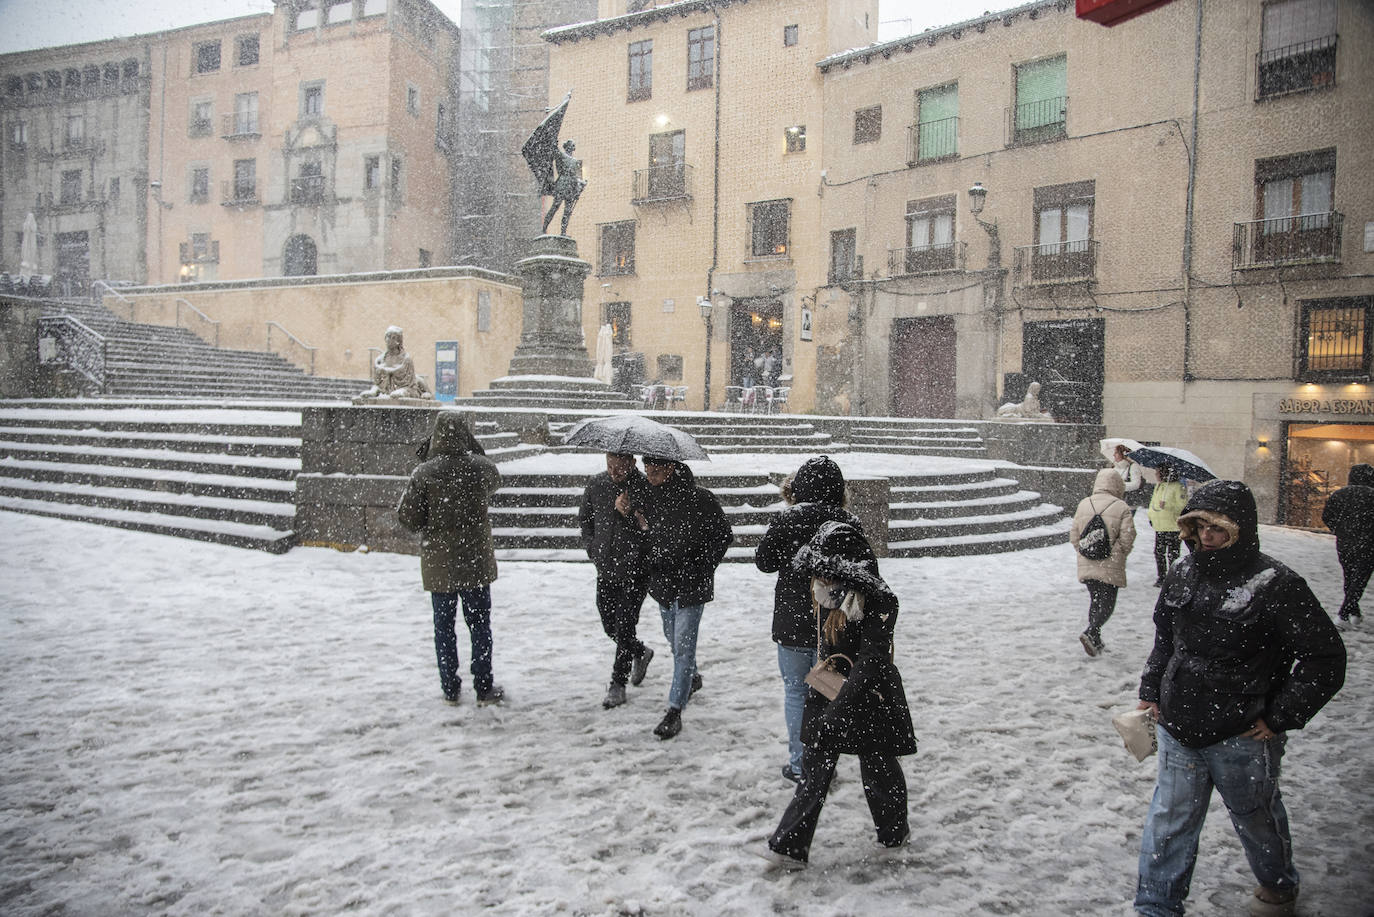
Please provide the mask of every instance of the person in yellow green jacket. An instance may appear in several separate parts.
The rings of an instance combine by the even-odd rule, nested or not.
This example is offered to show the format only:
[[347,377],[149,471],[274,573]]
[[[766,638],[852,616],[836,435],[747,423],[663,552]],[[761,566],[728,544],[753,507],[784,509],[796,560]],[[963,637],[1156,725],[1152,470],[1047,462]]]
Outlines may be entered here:
[[1178,518],[1187,502],[1188,494],[1183,484],[1177,480],[1177,473],[1170,465],[1163,465],[1158,470],[1160,483],[1154,488],[1147,511],[1149,521],[1155,532],[1154,555],[1157,571],[1156,588],[1161,585],[1170,565],[1180,556],[1180,540]]

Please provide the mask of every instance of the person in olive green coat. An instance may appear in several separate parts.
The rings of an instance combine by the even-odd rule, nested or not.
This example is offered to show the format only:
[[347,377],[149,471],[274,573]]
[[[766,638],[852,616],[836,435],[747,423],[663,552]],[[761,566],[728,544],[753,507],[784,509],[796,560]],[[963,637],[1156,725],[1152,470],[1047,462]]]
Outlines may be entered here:
[[404,527],[421,535],[420,554],[423,588],[431,593],[437,663],[445,701],[455,705],[460,698],[461,681],[455,624],[459,601],[471,640],[471,672],[479,705],[500,702],[504,691],[493,683],[490,585],[498,575],[488,511],[488,497],[500,487],[502,477],[458,412],[441,410],[435,419],[424,462],[414,470],[397,508],[398,520]]

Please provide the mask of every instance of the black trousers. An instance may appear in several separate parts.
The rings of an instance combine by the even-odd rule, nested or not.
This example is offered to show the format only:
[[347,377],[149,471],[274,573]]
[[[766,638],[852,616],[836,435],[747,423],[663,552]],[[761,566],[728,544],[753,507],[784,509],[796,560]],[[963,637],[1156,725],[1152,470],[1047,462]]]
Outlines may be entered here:
[[1172,563],[1178,559],[1180,552],[1180,535],[1178,531],[1159,531],[1155,533],[1154,548],[1154,555],[1157,571],[1157,578],[1162,580]]
[[1113,614],[1118,594],[1118,587],[1097,580],[1087,580],[1085,584],[1090,597],[1089,618],[1087,633],[1100,643],[1101,629]]
[[[832,780],[839,755],[833,752],[821,751],[808,746],[803,752],[802,777],[778,827],[769,841],[770,848],[802,861],[807,861],[814,833]],[[880,844],[896,845],[909,833],[907,787],[899,759],[894,756],[878,754],[860,754],[859,761],[864,791]]]
[[1342,551],[1338,550],[1338,558],[1342,568],[1344,584],[1344,598],[1339,610],[1338,618],[1345,620],[1352,616],[1362,616],[1359,603],[1374,569],[1374,554],[1369,551]]
[[606,577],[598,572],[596,584],[596,601],[604,632],[615,642],[616,647],[612,671],[612,683],[626,685],[633,660],[645,653],[645,645],[636,637],[641,608],[647,595],[647,578],[628,581]]

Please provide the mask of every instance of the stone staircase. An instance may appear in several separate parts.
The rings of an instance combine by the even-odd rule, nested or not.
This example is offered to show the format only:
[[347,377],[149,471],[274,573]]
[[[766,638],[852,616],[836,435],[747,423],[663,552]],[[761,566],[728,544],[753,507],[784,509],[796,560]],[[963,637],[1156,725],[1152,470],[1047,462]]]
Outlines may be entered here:
[[977,428],[955,424],[904,420],[886,420],[882,418],[865,418],[852,424],[849,440],[849,451],[973,458],[987,458],[987,451]]
[[44,310],[45,320],[67,315],[102,338],[103,359],[97,375],[102,378],[103,388],[87,393],[99,397],[172,398],[284,399],[293,401],[349,399],[369,386],[371,381],[313,377],[275,353],[213,347],[185,328],[123,321],[101,305],[83,301],[62,301],[49,303]]
[[[284,402],[251,402],[210,407],[202,403],[157,402],[155,409],[146,402],[99,401],[0,402],[0,509],[78,520],[280,553],[295,545],[296,477],[301,468],[301,405]],[[499,433],[491,423],[479,424],[475,433],[495,460],[529,454],[512,433]]]
[[[0,510],[35,513],[280,553],[295,545],[296,479],[301,469],[302,403],[138,401],[0,401]],[[995,553],[1064,542],[1068,527],[1063,510],[991,470],[895,477],[890,482],[888,536],[890,555],[901,557]],[[506,474],[504,485],[493,497],[491,511],[499,558],[512,560],[584,561],[576,516],[586,476]],[[726,555],[728,561],[749,562],[772,517],[783,506],[776,486],[766,474],[712,474],[706,469],[697,478],[720,498],[737,540]],[[833,451],[826,437],[795,417],[758,418],[763,432],[729,432],[719,415],[681,413],[667,419],[692,429],[716,451],[807,452]],[[514,433],[500,432],[494,420],[478,418],[475,431],[490,457],[499,462],[527,455],[540,448],[521,444]],[[798,439],[798,427],[812,430]]]

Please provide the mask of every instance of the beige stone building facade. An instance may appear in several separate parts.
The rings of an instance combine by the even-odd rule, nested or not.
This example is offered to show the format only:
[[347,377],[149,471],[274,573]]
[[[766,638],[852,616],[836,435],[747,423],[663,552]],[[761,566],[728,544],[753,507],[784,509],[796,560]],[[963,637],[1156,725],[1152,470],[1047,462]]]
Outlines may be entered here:
[[[752,2],[723,5],[681,2],[631,11],[604,2],[601,22],[545,34],[553,44],[551,97],[575,91],[564,136],[592,137],[585,152],[590,180],[571,233],[598,245],[586,299],[603,303],[601,318],[629,315],[626,346],[646,352],[650,376],[682,359],[683,381],[696,385],[705,368],[704,329],[691,301],[716,289],[712,403],[737,379],[741,324],[778,325],[794,411],[986,418],[1038,380],[1043,403],[1060,419],[1106,423],[1110,433],[1191,448],[1222,474],[1251,481],[1267,518],[1305,524],[1353,462],[1371,457],[1374,426],[1347,422],[1374,409],[1368,390],[1374,295],[1374,183],[1369,181],[1374,122],[1374,9],[1358,0],[1179,0],[1110,29],[1076,18],[1068,0],[1048,0],[878,45],[861,41],[863,5]],[[785,258],[760,254],[752,214],[773,200],[785,202],[790,219]],[[690,90],[692,32],[716,27],[718,94]],[[684,178],[677,196],[623,191],[660,162],[676,164]],[[774,34],[800,17],[795,34],[814,59],[789,70],[788,45]],[[652,51],[653,83],[635,97],[636,46]],[[805,125],[806,150],[788,153],[787,128]]]
[[711,300],[709,402],[719,406],[728,386],[741,383],[754,354],[776,353],[780,386],[794,380],[793,410],[814,406],[815,346],[802,338],[802,303],[824,279],[824,249],[819,229],[823,136],[819,60],[840,50],[873,42],[877,28],[877,3],[864,0],[801,4],[772,0],[725,4],[693,0],[663,4],[602,1],[597,21],[545,32],[552,45],[549,87],[552,102],[574,93],[561,136],[575,141],[588,183],[568,230],[594,268],[586,284],[585,332],[594,341],[599,323],[613,324],[617,350],[643,354],[645,378],[689,386],[688,405],[704,405],[708,340],[697,298]]
[[136,38],[44,49],[0,56],[0,261],[0,269],[11,275],[20,274],[23,225],[31,212],[37,227],[37,273],[55,278],[54,292],[83,295],[92,278],[107,278],[138,282],[145,278],[144,238],[128,228],[144,224],[148,206],[146,195],[147,129],[151,77],[149,47],[145,40]]
[[281,2],[273,12],[160,33],[153,54],[152,112],[149,125],[149,174],[157,204],[148,225],[149,279],[152,283],[342,273],[427,267],[449,262],[453,242],[452,173],[458,33],[455,26],[425,0],[342,0],[338,2]]

